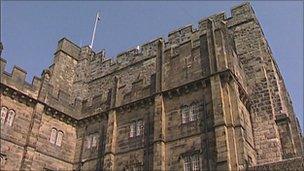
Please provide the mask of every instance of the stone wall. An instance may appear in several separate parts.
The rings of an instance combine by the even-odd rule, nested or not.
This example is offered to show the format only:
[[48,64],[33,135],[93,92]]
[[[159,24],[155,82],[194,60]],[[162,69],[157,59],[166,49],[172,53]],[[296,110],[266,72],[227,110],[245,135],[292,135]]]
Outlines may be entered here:
[[278,170],[295,171],[299,171],[303,170],[304,166],[304,158],[302,157],[296,157],[296,158],[281,160],[283,161],[268,163],[264,164],[250,167],[247,169],[250,171],[259,171],[274,170]]

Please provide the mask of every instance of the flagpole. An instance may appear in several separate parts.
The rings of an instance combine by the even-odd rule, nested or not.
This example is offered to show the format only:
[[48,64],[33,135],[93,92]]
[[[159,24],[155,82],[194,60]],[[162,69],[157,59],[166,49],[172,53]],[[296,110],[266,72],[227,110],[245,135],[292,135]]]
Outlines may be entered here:
[[94,26],[92,37],[90,46],[91,50],[93,48],[93,44],[94,42],[96,29],[98,20],[100,19],[99,16],[100,18],[99,13],[100,12],[97,12],[95,21]]

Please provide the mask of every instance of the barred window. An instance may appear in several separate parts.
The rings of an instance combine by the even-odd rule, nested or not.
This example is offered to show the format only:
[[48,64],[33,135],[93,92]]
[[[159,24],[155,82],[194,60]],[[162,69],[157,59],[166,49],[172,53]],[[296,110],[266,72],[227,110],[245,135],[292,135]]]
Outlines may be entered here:
[[197,103],[193,103],[191,106],[190,111],[190,121],[194,121],[198,119],[199,107]]
[[189,107],[188,106],[184,106],[181,108],[182,122],[183,124],[188,122],[189,118],[188,114],[189,116]]
[[143,122],[144,121],[141,120],[137,121],[137,126],[136,135],[138,136],[143,134]]
[[191,171],[191,161],[190,156],[186,156],[185,158],[184,156],[184,171]]
[[134,137],[136,132],[136,125],[134,124],[136,124],[134,121],[132,124],[131,122],[130,129],[130,135],[128,136],[133,137]]
[[8,108],[4,106],[1,108],[1,124],[4,124],[6,119],[7,115]]
[[130,132],[129,137],[132,138],[132,137],[139,136],[143,134],[144,127],[143,120],[137,120],[139,121],[135,121],[130,124]]
[[200,161],[199,163],[199,158],[198,154],[196,154],[191,157],[192,171],[199,171],[200,169],[199,165]]
[[184,167],[184,171],[200,171],[200,163],[199,156],[198,154],[194,154],[192,155],[188,155],[184,157],[183,156]]

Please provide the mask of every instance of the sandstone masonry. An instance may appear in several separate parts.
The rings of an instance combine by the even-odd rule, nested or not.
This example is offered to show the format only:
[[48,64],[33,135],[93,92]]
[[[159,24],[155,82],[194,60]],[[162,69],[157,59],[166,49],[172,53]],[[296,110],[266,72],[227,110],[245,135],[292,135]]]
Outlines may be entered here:
[[5,71],[6,60],[1,57],[1,170],[175,170],[261,170],[278,169],[303,170],[303,140],[298,122],[293,110],[292,104],[281,74],[250,3],[245,3],[231,9],[231,17],[227,18],[222,12],[200,20],[198,29],[190,25],[170,32],[167,39],[158,38],[120,54],[113,60],[106,57],[104,51],[95,52],[88,46],[80,47],[65,38],[59,40],[53,63],[41,73],[41,77],[34,77],[32,83],[25,82],[26,72],[15,65],[11,74]]

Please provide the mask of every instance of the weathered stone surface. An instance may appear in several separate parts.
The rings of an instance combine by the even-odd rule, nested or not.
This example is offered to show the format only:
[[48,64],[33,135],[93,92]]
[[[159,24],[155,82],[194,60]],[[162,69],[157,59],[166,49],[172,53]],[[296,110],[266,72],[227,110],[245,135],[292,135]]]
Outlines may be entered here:
[[[1,124],[1,170],[135,170],[183,170],[185,161],[194,155],[198,156],[199,170],[303,170],[303,138],[284,82],[259,23],[249,3],[245,3],[231,9],[231,18],[226,18],[225,13],[219,13],[202,19],[197,29],[189,25],[170,32],[167,39],[158,38],[119,54],[116,59],[108,59],[103,50],[96,53],[88,46],[80,47],[65,38],[59,40],[53,64],[42,72],[41,78],[35,77],[30,85],[25,80],[26,72],[18,67],[14,67],[12,73],[5,72],[6,61],[1,58],[1,107],[15,110],[15,115],[11,126],[6,123],[6,116]],[[134,126],[135,136],[131,137],[132,124],[138,123],[143,122],[143,126]],[[136,135],[141,127],[142,132]]]

